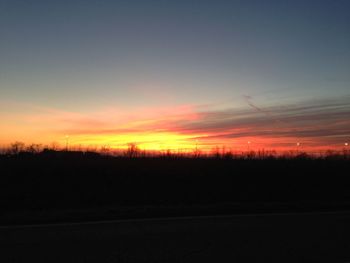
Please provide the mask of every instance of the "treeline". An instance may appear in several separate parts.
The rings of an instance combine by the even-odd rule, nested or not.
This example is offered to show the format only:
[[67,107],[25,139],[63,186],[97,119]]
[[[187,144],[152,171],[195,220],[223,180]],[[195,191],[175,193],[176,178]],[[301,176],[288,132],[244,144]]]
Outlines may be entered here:
[[33,155],[37,154],[54,156],[55,155],[90,155],[95,156],[99,155],[108,156],[132,158],[155,158],[159,157],[166,158],[205,158],[228,159],[290,159],[294,158],[303,159],[350,159],[350,150],[346,148],[339,150],[328,150],[320,152],[308,152],[300,150],[293,150],[281,152],[273,150],[263,150],[236,151],[228,150],[224,147],[220,148],[215,146],[210,152],[205,152],[197,148],[185,151],[179,150],[175,151],[170,149],[161,151],[141,150],[135,143],[129,143],[126,149],[113,149],[107,146],[93,147],[92,148],[79,146],[69,147],[61,147],[57,144],[53,143],[52,145],[31,144],[27,145],[22,142],[14,142],[8,146],[0,148],[0,155],[5,155],[9,156],[16,155]]

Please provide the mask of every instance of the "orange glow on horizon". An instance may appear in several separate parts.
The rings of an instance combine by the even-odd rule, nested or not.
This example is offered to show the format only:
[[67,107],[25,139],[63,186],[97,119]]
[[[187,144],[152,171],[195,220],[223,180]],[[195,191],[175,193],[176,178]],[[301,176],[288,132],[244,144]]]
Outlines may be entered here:
[[[130,143],[136,144],[139,149],[149,151],[164,151],[168,150],[190,152],[197,149],[204,153],[212,152],[215,148],[227,151],[238,152],[256,151],[263,150],[280,152],[285,151],[312,152],[329,150],[341,150],[348,149],[347,137],[332,138],[331,136],[296,136],[300,134],[307,134],[313,127],[317,134],[318,125],[311,126],[314,116],[310,120],[310,125],[305,127],[304,122],[299,123],[273,122],[261,123],[262,118],[259,112],[252,122],[245,122],[246,115],[239,116],[240,111],[232,113],[212,110],[207,112],[202,112],[192,105],[173,107],[138,109],[124,112],[119,109],[108,109],[85,114],[35,107],[15,105],[16,111],[12,114],[0,114],[2,121],[0,125],[0,146],[5,147],[16,141],[21,141],[28,145],[32,143],[49,146],[54,143],[62,148],[94,148],[107,147],[111,149],[126,149]],[[249,114],[247,119],[252,118]],[[341,125],[339,130],[343,129]]]
[[[102,134],[86,135],[62,134],[59,139],[55,141],[56,147],[63,149],[69,148],[70,150],[88,148],[94,149],[107,148],[111,150],[124,150],[128,148],[130,144],[135,144],[141,151],[151,151],[162,152],[166,151],[188,153],[198,150],[204,154],[214,153],[212,151],[229,152],[236,153],[265,150],[266,151],[287,152],[291,151],[298,152],[307,152],[311,153],[332,150],[340,150],[347,149],[348,144],[330,146],[314,145],[312,141],[297,142],[296,138],[270,138],[258,137],[242,138],[219,140],[205,140],[211,134],[185,134],[166,132],[137,132],[139,133],[106,135]],[[54,144],[49,141],[45,142],[35,141],[42,143],[42,146],[50,146]],[[25,141],[28,146],[32,141]]]
[[[124,150],[128,148],[131,143],[136,145],[140,150],[151,151],[157,151],[161,152],[170,150],[172,152],[193,152],[197,149],[203,153],[212,153],[215,149],[221,152],[240,152],[259,151],[263,150],[281,152],[291,151],[300,152],[313,152],[331,150],[338,150],[347,149],[348,145],[347,143],[329,146],[313,145],[312,142],[296,142],[295,138],[266,138],[260,137],[240,138],[229,140],[206,140],[207,134],[183,134],[167,132],[137,132],[139,133],[125,134],[105,135],[101,134],[93,135],[62,135],[58,140],[52,141],[41,141],[38,139],[35,141],[22,141],[28,145],[34,142],[42,144],[42,147],[46,145],[50,147],[55,142],[56,146],[62,149],[68,148],[70,149],[89,148],[98,149],[104,147],[114,150]],[[14,141],[7,143],[8,145]]]

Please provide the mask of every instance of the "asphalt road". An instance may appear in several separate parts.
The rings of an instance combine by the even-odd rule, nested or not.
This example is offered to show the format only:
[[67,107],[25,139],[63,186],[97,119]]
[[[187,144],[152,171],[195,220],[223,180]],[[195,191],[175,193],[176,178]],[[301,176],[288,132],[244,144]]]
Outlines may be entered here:
[[181,262],[350,262],[350,212],[333,213],[276,214],[262,215],[244,215],[176,218],[164,219],[128,220],[85,223],[8,227],[0,227],[0,262],[72,262],[77,263],[84,262],[150,262],[154,263]]

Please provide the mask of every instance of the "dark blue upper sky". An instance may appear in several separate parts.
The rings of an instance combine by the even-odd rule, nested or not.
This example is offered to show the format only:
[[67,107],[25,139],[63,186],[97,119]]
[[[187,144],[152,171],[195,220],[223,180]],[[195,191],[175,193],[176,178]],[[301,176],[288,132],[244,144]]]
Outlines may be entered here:
[[[0,0],[0,74],[1,98],[33,99],[37,103],[52,103],[58,106],[73,106],[67,98],[68,94],[81,95],[81,101],[74,100],[74,104],[90,104],[93,98],[102,103],[111,103],[111,97],[116,103],[139,104],[141,99],[147,103],[148,94],[139,98],[139,87],[145,92],[149,88],[168,95],[172,103],[203,103],[220,101],[224,98],[234,98],[245,93],[258,96],[265,93],[274,92],[277,96],[330,96],[336,93],[348,93],[350,61],[350,2],[345,0],[311,1],[117,1],[32,1]],[[149,103],[156,103],[150,96]],[[123,95],[123,101],[117,101]]]

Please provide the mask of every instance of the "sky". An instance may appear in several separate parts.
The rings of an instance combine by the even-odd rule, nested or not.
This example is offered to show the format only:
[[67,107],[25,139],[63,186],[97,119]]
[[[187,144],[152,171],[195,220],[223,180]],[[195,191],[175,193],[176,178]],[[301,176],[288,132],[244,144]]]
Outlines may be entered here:
[[100,147],[125,148],[130,143],[136,143],[141,149],[158,150],[200,149],[209,150],[216,146],[236,150],[264,149],[287,150],[301,147],[305,150],[342,149],[350,138],[350,1],[344,0],[245,1],[205,0],[168,1],[156,0],[141,1],[71,0],[51,1],[0,0],[0,145],[7,145],[15,141],[46,144],[64,144]]

